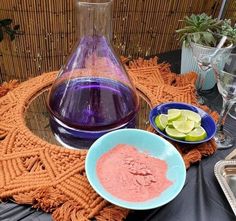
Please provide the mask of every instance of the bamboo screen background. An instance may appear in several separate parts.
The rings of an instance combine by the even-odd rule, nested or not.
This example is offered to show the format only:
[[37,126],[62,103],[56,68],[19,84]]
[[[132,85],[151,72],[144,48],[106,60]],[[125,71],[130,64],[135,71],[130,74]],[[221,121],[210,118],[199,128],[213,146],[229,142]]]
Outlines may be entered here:
[[[19,24],[23,34],[16,37],[14,41],[8,41],[7,35],[0,44],[0,82],[12,79],[18,79],[22,81],[47,71],[58,70],[63,63],[70,52],[76,40],[77,18],[74,0],[0,0],[0,19],[7,18],[12,18],[15,24]],[[113,17],[113,44],[115,49],[119,55],[131,56],[132,58],[136,58],[140,56],[150,56],[177,49],[181,47],[175,34],[175,30],[181,27],[180,19],[187,15],[204,12],[215,17],[218,15],[222,0],[122,0],[114,0]],[[230,0],[226,12],[226,17],[235,20],[236,16],[236,0]]]

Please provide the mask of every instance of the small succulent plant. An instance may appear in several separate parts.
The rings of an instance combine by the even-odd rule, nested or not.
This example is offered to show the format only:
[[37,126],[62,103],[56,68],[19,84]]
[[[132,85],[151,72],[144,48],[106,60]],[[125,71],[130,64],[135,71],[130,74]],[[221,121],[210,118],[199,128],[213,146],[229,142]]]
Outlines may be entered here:
[[220,40],[222,36],[227,36],[227,43],[230,44],[236,44],[236,26],[231,26],[231,21],[226,19],[224,20],[220,20],[207,15],[207,14],[203,13],[203,14],[196,15],[192,14],[191,16],[185,16],[183,20],[182,20],[185,24],[184,28],[175,31],[180,35],[180,41],[185,43],[186,46],[189,46],[190,42],[198,43],[199,44],[212,47],[216,47]]
[[19,31],[20,26],[18,25],[13,26],[13,29],[11,25],[12,23],[12,19],[6,18],[8,19],[4,19],[0,20],[0,42],[2,41],[4,36],[4,32],[8,34],[11,40],[14,40],[15,39],[15,35],[19,34],[19,33],[18,29]]
[[236,44],[236,22],[233,27],[231,24],[231,20],[229,18],[228,20],[224,20],[223,23],[221,30],[221,33],[219,34],[227,36],[232,43],[235,44]]

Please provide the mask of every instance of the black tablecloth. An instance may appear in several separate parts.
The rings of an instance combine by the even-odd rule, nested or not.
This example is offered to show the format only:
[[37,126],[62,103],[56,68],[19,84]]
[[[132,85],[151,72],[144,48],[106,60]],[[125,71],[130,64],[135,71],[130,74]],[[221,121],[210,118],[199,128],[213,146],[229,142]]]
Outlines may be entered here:
[[[183,189],[177,197],[169,203],[162,207],[151,210],[141,211],[132,211],[126,220],[129,221],[231,221],[236,220],[236,218],[231,209],[229,204],[214,175],[214,165],[220,160],[224,159],[235,147],[225,150],[219,150],[213,155],[204,159],[200,162],[192,166],[187,172],[186,182]],[[3,221],[48,221],[52,220],[50,214],[46,214],[40,211],[36,211],[27,206],[20,206],[13,203],[2,203],[0,206],[0,220]],[[221,110],[222,100],[218,92],[216,86],[210,93],[206,95],[206,103],[213,109],[219,111]],[[180,51],[168,53],[162,56],[160,60],[166,60],[171,63],[176,60],[180,59]],[[225,127],[234,134],[236,140],[236,121],[229,117],[227,117]],[[175,72],[179,71],[179,67],[175,66]]]

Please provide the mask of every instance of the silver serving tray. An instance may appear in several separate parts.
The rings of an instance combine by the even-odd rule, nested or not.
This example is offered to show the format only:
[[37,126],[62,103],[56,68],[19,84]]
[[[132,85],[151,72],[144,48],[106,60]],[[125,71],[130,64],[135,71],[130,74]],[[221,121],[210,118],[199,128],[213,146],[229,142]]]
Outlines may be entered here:
[[236,148],[228,155],[227,155],[225,159],[227,160],[231,160],[236,158]]
[[217,179],[228,201],[236,217],[236,160],[234,159],[232,160],[222,160],[216,163],[214,168],[214,172]]

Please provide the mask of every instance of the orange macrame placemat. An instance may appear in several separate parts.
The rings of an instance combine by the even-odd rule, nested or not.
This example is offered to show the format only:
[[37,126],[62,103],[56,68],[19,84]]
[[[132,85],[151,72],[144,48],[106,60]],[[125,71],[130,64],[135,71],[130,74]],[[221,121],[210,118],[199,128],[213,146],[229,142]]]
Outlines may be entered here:
[[[96,194],[89,184],[86,177],[84,165],[86,154],[86,150],[71,150],[50,144],[36,136],[26,127],[24,119],[24,114],[31,100],[52,84],[56,76],[56,72],[50,72],[29,80],[20,84],[13,90],[16,85],[16,81],[3,85],[0,91],[0,112],[0,148],[0,199],[12,198],[18,203],[24,203],[31,204],[36,208],[40,208],[47,212],[51,212],[54,220],[61,221],[89,220],[94,218],[98,221],[106,220],[115,221],[120,221],[127,216],[128,210],[112,205]],[[190,103],[199,106],[196,99],[194,83],[197,77],[196,73],[190,73],[179,76],[171,72],[168,64],[157,64],[157,58],[147,61],[140,59],[130,63],[126,67],[130,76],[138,90],[144,94],[152,106],[165,102],[172,101],[178,101]],[[204,144],[195,146],[190,149],[185,149],[183,146],[173,143],[182,155],[187,168],[193,163],[199,161],[203,156],[212,155],[217,148],[212,140]],[[216,120],[218,115],[205,106],[200,107],[210,113]],[[154,131],[150,126],[149,131]]]

